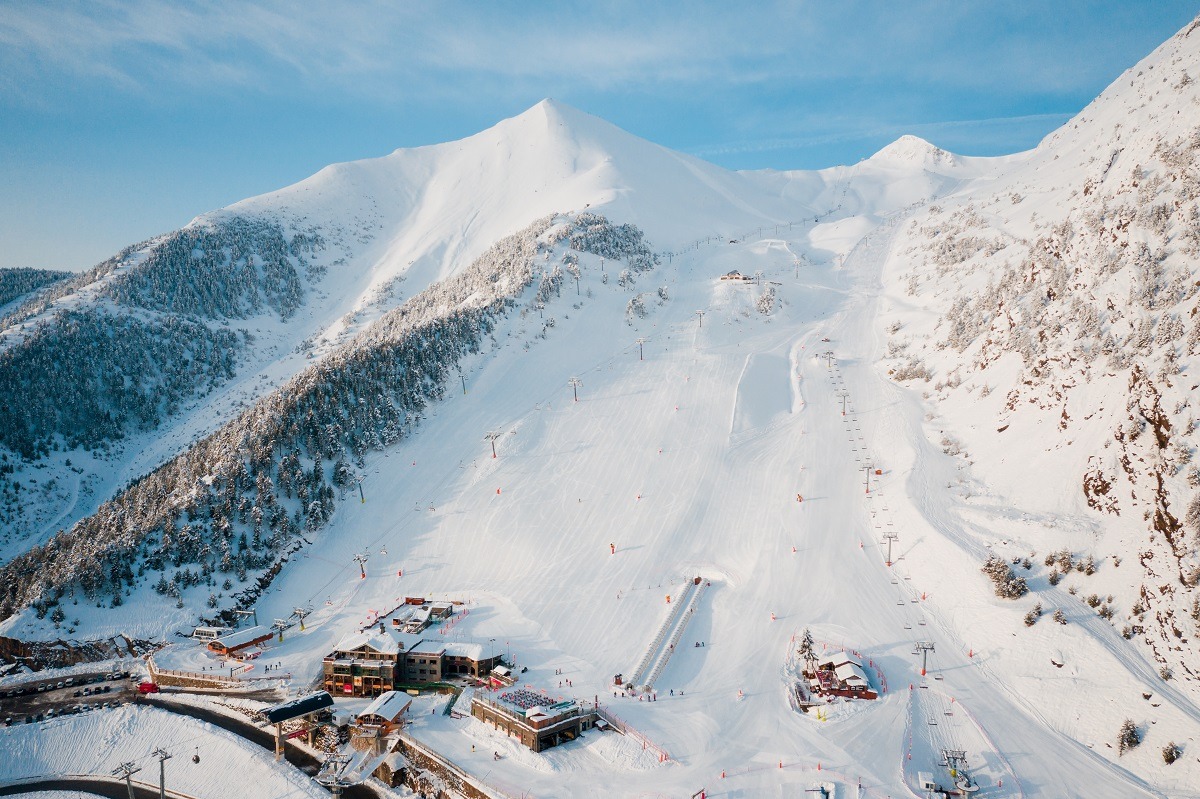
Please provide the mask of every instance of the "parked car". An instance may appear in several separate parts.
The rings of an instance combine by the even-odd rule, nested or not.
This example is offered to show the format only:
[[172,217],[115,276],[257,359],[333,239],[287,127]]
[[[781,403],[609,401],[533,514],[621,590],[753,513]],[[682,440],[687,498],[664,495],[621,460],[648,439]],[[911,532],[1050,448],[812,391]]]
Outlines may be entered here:
[[144,681],[138,685],[138,693],[144,695],[148,694],[159,693],[160,689],[158,685],[151,681]]

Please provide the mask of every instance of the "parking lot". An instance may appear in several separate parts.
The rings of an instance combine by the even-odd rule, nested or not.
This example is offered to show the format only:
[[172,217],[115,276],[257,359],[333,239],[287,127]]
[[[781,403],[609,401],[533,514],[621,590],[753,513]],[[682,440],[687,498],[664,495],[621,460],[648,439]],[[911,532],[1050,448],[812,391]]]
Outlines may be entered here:
[[6,725],[30,723],[71,713],[94,711],[126,702],[137,695],[129,671],[76,675],[61,679],[31,680],[20,684],[4,687],[0,692],[0,719]]

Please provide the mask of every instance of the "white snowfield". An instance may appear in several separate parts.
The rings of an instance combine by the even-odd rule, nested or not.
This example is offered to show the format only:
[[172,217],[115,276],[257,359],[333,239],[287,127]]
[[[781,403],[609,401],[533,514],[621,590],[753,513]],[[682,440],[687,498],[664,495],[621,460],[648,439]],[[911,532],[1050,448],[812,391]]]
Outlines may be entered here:
[[[169,791],[199,798],[232,796],[279,797],[325,797],[329,792],[287,763],[277,764],[271,751],[247,744],[243,739],[194,719],[152,708],[124,707],[64,717],[34,725],[20,725],[0,730],[0,748],[5,753],[0,764],[0,780],[7,783],[66,775],[110,775],[121,763],[132,763],[141,770],[132,776],[134,781],[157,790],[159,783],[159,758],[153,754],[158,747],[172,755],[165,763],[165,784]],[[66,795],[66,792],[52,792],[45,795]]]
[[[1001,159],[963,159],[908,136],[860,164],[812,173],[732,173],[642,141],[580,112],[548,101],[471,139],[329,168],[298,185],[232,207],[294,218],[368,220],[376,235],[323,284],[342,318],[400,274],[407,293],[448,275],[495,240],[542,214],[590,209],[639,226],[668,257],[625,289],[616,284],[620,265],[584,256],[580,295],[570,283],[543,309],[511,314],[494,334],[497,343],[464,363],[467,393],[452,392],[402,445],[368,455],[363,503],[346,496],[328,527],[286,567],[257,608],[261,619],[279,618],[309,603],[316,611],[263,656],[305,682],[337,642],[407,595],[459,598],[470,611],[447,637],[505,650],[523,668],[522,685],[605,705],[648,743],[598,732],[543,754],[533,754],[478,722],[416,707],[409,733],[500,791],[542,797],[610,796],[789,796],[828,783],[842,796],[918,796],[921,771],[952,787],[940,750],[962,750],[984,797],[1200,797],[1200,706],[1186,673],[1166,682],[1142,641],[1118,631],[1139,591],[1143,521],[1104,516],[1081,501],[1077,456],[1046,451],[1036,424],[999,439],[993,403],[956,395],[944,409],[926,382],[892,380],[888,326],[895,321],[919,331],[934,369],[952,368],[950,350],[936,362],[941,298],[934,289],[911,294],[899,277],[926,256],[911,225],[1015,181],[1031,196],[1043,180],[1065,201],[1085,173],[1057,155],[1098,113],[1092,107],[1033,152]],[[787,667],[805,627],[818,639],[858,651],[888,681],[886,694],[822,721],[792,709]],[[85,630],[150,634],[181,628],[196,615],[148,592],[116,610],[79,609]],[[1126,560],[1127,565],[1049,585],[1040,558],[1062,547]],[[992,551],[1006,558],[1033,555],[1029,596],[999,599],[980,568]],[[661,656],[667,595],[698,574],[707,583],[669,660]],[[654,672],[655,702],[614,696],[612,677]],[[1183,32],[1150,59],[1195,62],[1199,44]],[[1102,619],[1080,596],[1115,593],[1118,618]],[[1120,755],[1117,731],[1127,717],[1140,728],[1142,745]],[[2,626],[6,635],[49,631],[26,613]],[[648,316],[628,318],[627,302],[644,291]],[[1117,115],[1124,76],[1100,110]],[[913,646],[933,643],[926,678]],[[330,321],[324,339],[331,345],[351,328]],[[1021,620],[1039,600],[1045,615],[1030,628]],[[1168,741],[1181,746],[1180,760],[1163,763]],[[1096,442],[1108,432],[1083,427],[1078,439]],[[892,567],[885,565],[887,533],[896,533]],[[733,268],[759,281],[722,281]],[[967,439],[970,458],[955,453],[955,439]],[[368,554],[364,580],[352,555]],[[487,432],[501,432],[492,459]],[[574,402],[568,378],[582,380]]]

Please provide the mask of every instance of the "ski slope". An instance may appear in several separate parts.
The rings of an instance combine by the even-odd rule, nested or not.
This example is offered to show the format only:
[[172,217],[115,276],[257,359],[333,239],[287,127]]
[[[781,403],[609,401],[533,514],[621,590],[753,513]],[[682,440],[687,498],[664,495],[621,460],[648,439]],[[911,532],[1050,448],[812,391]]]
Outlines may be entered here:
[[[278,617],[309,601],[320,611],[274,653],[295,673],[316,675],[320,658],[344,632],[405,595],[451,596],[470,602],[471,613],[455,634],[507,649],[532,687],[604,703],[671,756],[661,767],[633,768],[597,752],[598,742],[587,740],[539,755],[514,750],[497,762],[490,755],[504,740],[468,751],[487,731],[472,720],[422,715],[411,733],[477,774],[528,787],[533,796],[574,796],[603,781],[621,796],[707,786],[758,795],[809,785],[819,765],[885,794],[902,793],[912,769],[939,771],[935,763],[908,762],[905,730],[919,722],[906,694],[921,683],[912,643],[927,639],[937,646],[927,683],[963,708],[961,740],[984,782],[987,796],[1075,795],[1085,785],[1089,796],[1189,795],[1190,764],[1154,770],[1154,745],[1120,759],[1103,744],[1125,707],[1108,708],[1100,697],[1132,695],[1142,682],[1139,653],[1075,626],[1065,631],[1090,661],[1072,663],[1080,681],[1065,685],[1053,666],[1033,664],[1040,645],[1010,647],[1008,630],[1020,615],[994,598],[978,569],[983,548],[975,531],[957,522],[962,496],[940,487],[963,466],[928,443],[919,398],[877,372],[880,269],[903,211],[896,218],[857,220],[869,230],[848,252],[798,271],[774,236],[700,247],[659,267],[637,290],[665,283],[671,298],[634,325],[622,319],[627,293],[600,280],[600,264],[584,263],[583,296],[566,293],[543,311],[559,321],[544,340],[537,315],[516,316],[467,370],[467,393],[450,397],[431,414],[421,435],[368,461],[364,503],[342,503],[327,535],[281,576],[258,609]],[[886,674],[890,694],[847,718],[822,724],[791,710],[781,673],[793,635],[807,626],[818,638],[862,651]],[[655,703],[614,696],[610,680],[642,657],[664,621],[664,596],[697,573],[712,583],[656,683]],[[753,309],[757,287],[718,280],[733,264],[774,281],[783,305],[768,317]],[[1195,734],[1194,707],[1177,696],[1158,707],[1160,729],[1180,740]],[[781,242],[793,250],[811,247],[828,231],[818,225]],[[895,568],[887,569],[879,540],[883,529],[899,531]],[[367,579],[360,581],[352,553],[369,552]],[[865,491],[865,463],[883,471]],[[495,460],[483,433],[500,431]],[[566,382],[581,379],[578,403]],[[919,757],[937,758],[931,743]],[[845,418],[839,390],[848,392]],[[1080,707],[1097,718],[1080,721]]]

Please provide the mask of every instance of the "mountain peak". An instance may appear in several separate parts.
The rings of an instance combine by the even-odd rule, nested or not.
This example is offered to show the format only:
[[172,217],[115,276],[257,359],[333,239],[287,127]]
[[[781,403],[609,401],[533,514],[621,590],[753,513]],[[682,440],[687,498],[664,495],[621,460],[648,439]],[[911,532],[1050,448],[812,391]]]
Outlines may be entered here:
[[941,168],[958,166],[958,157],[952,153],[948,152],[917,136],[906,134],[886,146],[871,156],[868,160],[874,163],[889,163],[895,165],[916,165],[928,168],[940,167]]

